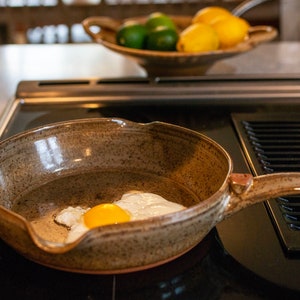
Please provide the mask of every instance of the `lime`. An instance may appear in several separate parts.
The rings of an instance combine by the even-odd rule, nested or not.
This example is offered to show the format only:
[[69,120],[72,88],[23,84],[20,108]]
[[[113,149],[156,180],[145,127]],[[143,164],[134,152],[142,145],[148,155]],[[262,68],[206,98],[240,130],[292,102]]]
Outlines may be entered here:
[[148,36],[146,42],[146,48],[150,50],[163,51],[174,51],[176,50],[176,46],[178,39],[178,35],[176,30],[168,28],[169,27],[159,26],[154,30],[148,33]]
[[142,49],[144,48],[146,37],[147,31],[144,25],[138,23],[134,21],[128,21],[123,24],[117,31],[116,36],[116,40],[117,44],[123,46],[131,48]]
[[172,19],[168,16],[167,15],[160,12],[155,12],[151,14],[150,14],[145,24],[146,27],[149,32],[156,29],[157,27],[162,26],[175,30],[176,30],[176,26]]

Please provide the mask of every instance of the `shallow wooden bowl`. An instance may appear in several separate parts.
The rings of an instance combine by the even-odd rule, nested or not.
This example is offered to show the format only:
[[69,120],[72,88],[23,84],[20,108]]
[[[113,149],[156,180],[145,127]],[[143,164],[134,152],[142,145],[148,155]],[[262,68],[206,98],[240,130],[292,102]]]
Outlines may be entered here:
[[[168,52],[148,50],[133,49],[117,45],[115,39],[116,31],[122,23],[128,20],[136,20],[142,23],[146,20],[146,16],[137,17],[124,20],[119,20],[108,17],[97,16],[95,17],[89,17],[83,20],[82,24],[85,30],[94,41],[113,51],[126,56],[134,60],[146,70],[149,76],[170,76],[193,75],[203,75],[216,61],[243,53],[251,50],[259,44],[273,40],[277,35],[277,30],[270,26],[258,26],[250,27],[249,32],[249,38],[232,48],[224,50],[220,50],[198,53]],[[188,16],[171,16],[177,26],[179,31],[181,31],[191,24],[192,17]],[[99,30],[96,32],[92,30],[97,26]]]

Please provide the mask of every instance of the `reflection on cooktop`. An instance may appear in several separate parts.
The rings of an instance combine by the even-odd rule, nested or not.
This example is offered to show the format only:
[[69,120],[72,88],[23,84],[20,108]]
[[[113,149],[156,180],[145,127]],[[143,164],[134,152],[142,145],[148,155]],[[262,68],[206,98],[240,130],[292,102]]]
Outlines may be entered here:
[[[142,123],[146,123],[154,121],[161,121],[191,128],[195,127],[199,128],[199,124],[206,129],[210,127],[216,128],[224,126],[224,109],[215,109],[213,115],[212,113],[208,114],[205,113],[205,107],[199,107],[197,108],[188,106],[172,107],[157,105],[157,106],[107,106],[95,108],[87,108],[79,107],[52,109],[43,113],[33,117],[26,125],[25,129],[29,129],[40,126],[42,124],[47,124],[57,122],[64,121],[67,115],[69,120],[74,119],[100,117],[116,117]],[[28,118],[28,114],[23,117]]]
[[[216,230],[212,230],[208,236],[198,245],[188,253],[169,263],[152,269],[133,273],[117,275],[96,275],[76,274],[50,269],[39,265],[20,256],[2,242],[0,242],[0,266],[1,296],[8,296],[12,299],[114,299],[210,299],[230,299],[239,297],[235,299],[268,299],[282,293],[293,299],[293,294],[280,290],[242,267],[224,251],[219,241]],[[11,288],[13,282],[14,289]]]

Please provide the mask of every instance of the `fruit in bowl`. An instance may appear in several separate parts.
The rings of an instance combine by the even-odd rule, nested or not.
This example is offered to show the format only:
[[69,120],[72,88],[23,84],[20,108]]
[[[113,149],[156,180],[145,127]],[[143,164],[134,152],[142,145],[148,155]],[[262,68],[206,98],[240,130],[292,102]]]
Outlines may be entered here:
[[[161,76],[193,76],[202,75],[218,60],[231,57],[249,51],[261,43],[273,40],[277,35],[277,30],[271,26],[250,26],[246,20],[239,18],[237,19],[227,10],[227,18],[221,17],[215,7],[206,8],[210,13],[212,19],[217,20],[214,24],[208,24],[203,21],[199,22],[200,16],[200,11],[193,16],[177,15],[168,15],[161,13],[155,13],[145,16],[139,16],[123,20],[115,19],[104,16],[99,16],[89,17],[81,22],[86,32],[91,36],[94,41],[113,51],[137,62],[147,73],[150,77]],[[218,34],[216,29],[219,22],[226,22],[230,24],[232,28]],[[236,34],[235,41],[232,42],[234,34]],[[233,24],[238,20],[239,26]],[[225,33],[230,30],[229,36]],[[98,27],[99,31],[95,31]],[[209,19],[207,15],[205,18]]]
[[160,12],[156,12],[149,15],[144,24],[140,23],[136,21],[127,21],[119,27],[116,33],[116,41],[118,45],[127,47],[131,48],[152,50],[161,51],[175,51],[178,38],[179,34],[176,26],[172,19],[168,16]]
[[142,25],[135,21],[127,21],[119,28],[116,34],[116,38],[117,44],[123,46],[131,48],[142,49],[143,49],[145,44],[146,30],[145,26]]
[[248,22],[244,19],[233,15],[229,11],[224,8],[213,6],[199,10],[192,19],[192,23],[180,32],[171,17],[161,12],[156,12],[149,15],[144,22],[132,21],[125,21],[118,29],[116,35],[116,41],[118,45],[131,48],[160,51],[198,52],[202,52],[211,51],[233,47],[247,39],[250,26]]
[[218,50],[220,44],[218,35],[217,34],[210,25],[203,23],[196,23],[191,25],[182,32],[176,47],[178,51],[183,52],[202,52]]

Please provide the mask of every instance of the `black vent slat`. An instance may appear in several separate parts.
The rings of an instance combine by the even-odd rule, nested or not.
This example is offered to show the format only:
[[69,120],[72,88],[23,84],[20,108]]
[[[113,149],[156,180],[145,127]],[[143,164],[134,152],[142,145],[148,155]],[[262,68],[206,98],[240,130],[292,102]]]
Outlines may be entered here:
[[300,171],[300,167],[296,165],[294,166],[293,164],[292,166],[288,165],[283,165],[283,164],[281,165],[267,165],[265,166],[269,168],[270,169],[276,170],[274,171],[277,172],[296,172]]
[[269,135],[275,134],[273,135],[278,134],[278,135],[286,133],[288,129],[288,134],[291,135],[298,136],[300,133],[300,127],[298,128],[290,127],[280,128],[276,127],[270,128],[257,128],[254,126],[252,127],[248,126],[246,127],[245,127],[248,131],[250,135],[255,133],[255,135],[262,135],[271,134]]
[[[238,114],[233,116],[234,123],[250,164],[256,174],[264,174],[284,172],[300,172],[300,114],[293,117],[289,116],[266,114]],[[266,201],[266,205],[270,212],[270,216],[277,231],[279,237],[287,253],[300,253],[300,194],[295,196],[281,197],[277,198],[274,203],[271,199]]]
[[262,166],[265,171],[265,173],[269,173],[290,172],[296,172],[300,171],[300,167],[296,167],[283,165],[273,166],[274,165],[270,166],[265,165],[263,166]]
[[298,129],[293,128],[277,129],[271,129],[265,130],[262,129],[256,130],[255,127],[245,127],[250,137],[251,136],[257,136],[262,138],[265,137],[269,137],[267,138],[274,136],[272,137],[279,136],[287,136],[292,137],[299,138],[300,134],[300,128]]
[[296,215],[288,214],[284,213],[283,215],[287,222],[290,224],[300,225],[300,217]]
[[300,139],[298,136],[297,138],[293,137],[287,138],[286,136],[282,136],[282,137],[278,135],[277,137],[273,136],[271,137],[270,135],[267,139],[266,137],[252,136],[249,137],[249,140],[253,143],[270,146],[284,145],[286,143],[288,143],[292,145],[300,145]]
[[258,128],[256,129],[262,128],[264,129],[269,128],[273,129],[277,128],[281,130],[284,128],[299,128],[300,130],[300,124],[298,120],[294,121],[285,121],[287,120],[281,121],[274,121],[268,120],[267,117],[265,121],[255,121],[255,123],[254,123],[251,121],[242,121],[244,125],[244,127],[248,128]]
[[260,158],[267,162],[271,165],[278,164],[284,164],[288,165],[291,164],[295,165],[299,165],[300,163],[299,159],[291,157],[276,157],[272,158],[268,157],[262,157]]
[[279,197],[278,200],[281,204],[282,203],[298,204],[300,205],[300,197],[298,196],[286,196],[284,197]]
[[294,161],[299,159],[300,161],[300,153],[294,152],[288,152],[282,153],[280,154],[280,158],[278,158],[278,152],[265,152],[263,153],[259,153],[257,154],[260,159],[265,160],[272,160],[283,159],[286,161],[290,160]]
[[300,207],[298,206],[284,205],[280,205],[281,210],[284,212],[288,212],[296,214],[300,214]]
[[292,230],[295,230],[300,231],[300,225],[299,224],[295,225],[297,224],[289,224],[289,228]]
[[252,140],[251,138],[251,143],[257,146],[259,146],[271,148],[275,148],[282,147],[286,148],[291,147],[295,148],[300,146],[300,140],[294,140],[280,139],[280,137],[279,136],[277,140],[266,140],[260,139]]
[[[248,137],[249,142],[255,151],[257,159],[258,159],[264,173],[287,172],[300,172],[300,122],[258,122],[254,121],[252,122],[244,122],[243,124]],[[283,216],[287,223],[297,225],[294,229],[299,227],[300,223],[300,217],[296,212],[294,207],[290,206],[290,202],[286,202],[285,205],[280,207],[283,212]],[[300,198],[296,198],[299,204],[300,206]],[[297,158],[294,154],[297,154]],[[272,158],[270,155],[271,152]]]
[[[300,143],[299,145],[295,144],[292,143],[288,145],[284,143],[283,143],[280,145],[265,145],[262,143],[251,143],[253,146],[259,149],[259,147],[262,152],[268,152],[268,151],[272,152],[277,152],[292,151],[300,153]],[[279,143],[278,141],[277,144]]]

